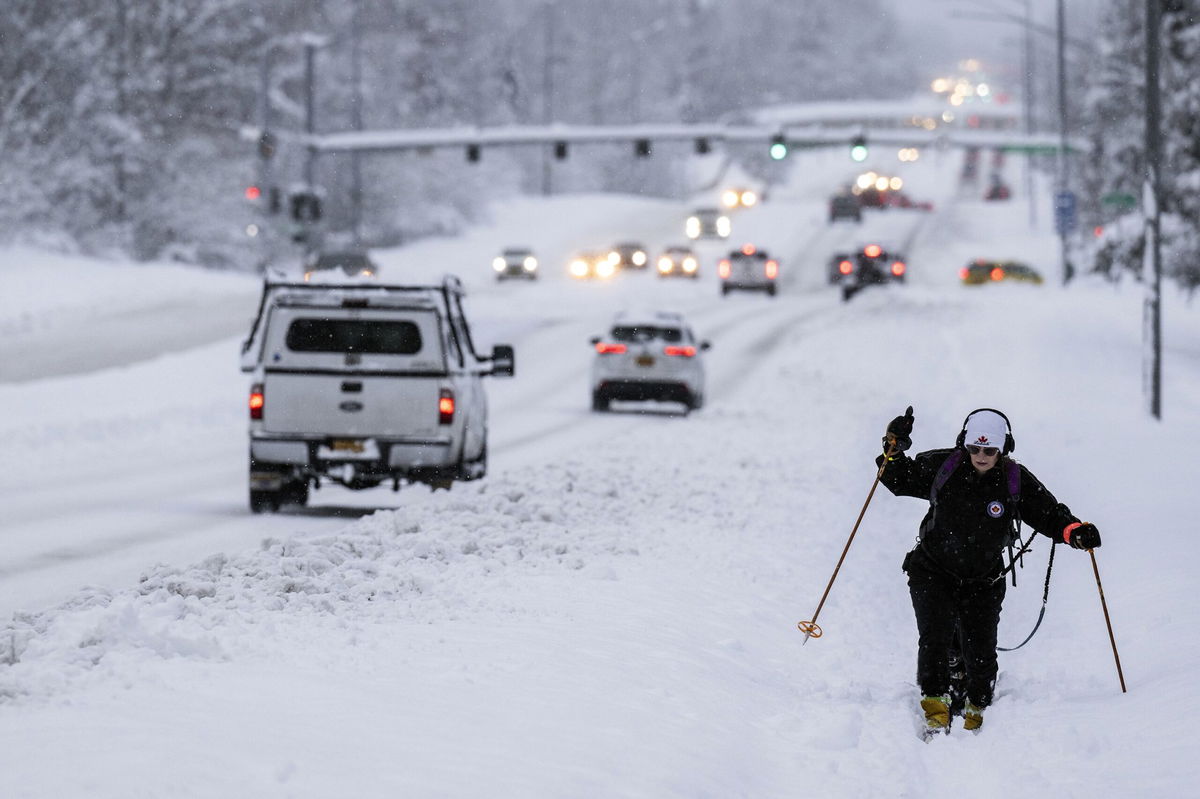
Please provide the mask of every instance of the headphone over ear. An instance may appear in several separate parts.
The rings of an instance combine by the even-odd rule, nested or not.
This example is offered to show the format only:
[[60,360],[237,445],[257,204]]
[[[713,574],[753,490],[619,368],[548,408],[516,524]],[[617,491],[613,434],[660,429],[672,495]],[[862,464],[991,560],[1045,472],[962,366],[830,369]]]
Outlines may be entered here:
[[964,445],[966,430],[969,421],[973,415],[982,411],[990,411],[1000,416],[1004,421],[1006,425],[1006,433],[1002,452],[1005,456],[1015,450],[1015,441],[1012,435],[1011,428],[1011,424],[1007,416],[1002,412],[993,408],[979,408],[970,412],[963,421],[962,428],[956,440],[956,447],[962,448]]

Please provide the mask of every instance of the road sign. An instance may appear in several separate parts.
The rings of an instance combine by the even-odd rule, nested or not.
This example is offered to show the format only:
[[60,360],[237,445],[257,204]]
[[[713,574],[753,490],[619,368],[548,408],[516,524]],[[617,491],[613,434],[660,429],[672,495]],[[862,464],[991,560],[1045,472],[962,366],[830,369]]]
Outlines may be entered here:
[[1138,199],[1134,194],[1121,192],[1112,192],[1102,196],[1101,201],[1104,205],[1113,206],[1121,210],[1129,210],[1135,208],[1138,203]]
[[1073,232],[1078,225],[1076,195],[1070,191],[1062,191],[1055,194],[1055,225],[1057,233],[1062,234]]

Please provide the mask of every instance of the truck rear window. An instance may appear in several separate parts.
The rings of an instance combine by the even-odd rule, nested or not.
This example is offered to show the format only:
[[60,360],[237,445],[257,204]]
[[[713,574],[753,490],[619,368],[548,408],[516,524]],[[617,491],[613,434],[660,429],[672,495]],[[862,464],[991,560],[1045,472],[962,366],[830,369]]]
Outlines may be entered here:
[[415,323],[407,321],[334,319],[296,319],[289,325],[285,344],[289,350],[299,352],[344,353],[412,355],[421,351],[422,343],[420,329]]

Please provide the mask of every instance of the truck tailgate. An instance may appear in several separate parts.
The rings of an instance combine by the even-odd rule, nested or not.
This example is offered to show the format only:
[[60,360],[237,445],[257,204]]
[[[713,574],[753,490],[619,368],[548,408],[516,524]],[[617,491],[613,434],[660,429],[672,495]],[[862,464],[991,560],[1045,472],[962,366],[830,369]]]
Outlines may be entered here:
[[439,425],[438,401],[443,380],[437,377],[358,374],[327,374],[267,370],[264,382],[263,430],[267,433],[295,433],[338,436],[411,438],[428,439],[437,436]]

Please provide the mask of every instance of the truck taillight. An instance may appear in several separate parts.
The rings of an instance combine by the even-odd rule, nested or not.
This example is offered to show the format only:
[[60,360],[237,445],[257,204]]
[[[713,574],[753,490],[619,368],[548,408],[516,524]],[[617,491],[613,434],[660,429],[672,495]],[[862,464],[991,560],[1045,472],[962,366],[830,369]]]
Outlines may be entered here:
[[438,402],[439,424],[445,425],[452,424],[455,411],[455,398],[452,390],[448,389],[441,389]]
[[721,279],[728,279],[731,274],[731,263],[729,259],[723,259],[719,261],[718,268],[718,274]]
[[765,274],[767,278],[772,280],[776,279],[778,272],[778,263],[773,260],[768,260],[765,265]]
[[249,400],[250,420],[261,420],[265,403],[265,399],[263,391],[263,384],[252,384]]
[[695,347],[691,346],[666,346],[664,349],[664,354],[668,356],[689,357],[694,357],[696,353]]

